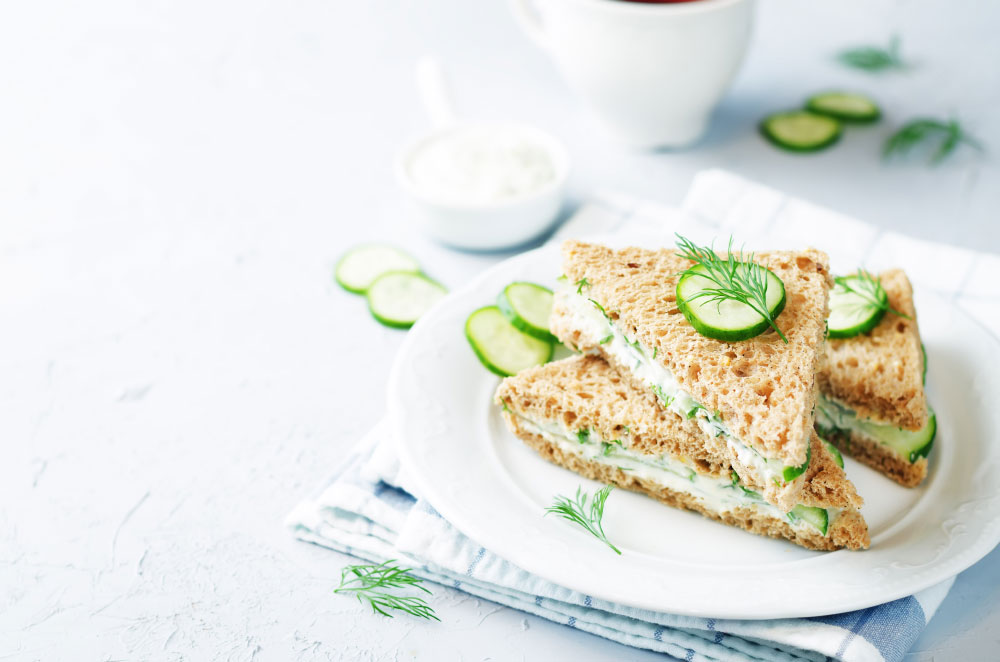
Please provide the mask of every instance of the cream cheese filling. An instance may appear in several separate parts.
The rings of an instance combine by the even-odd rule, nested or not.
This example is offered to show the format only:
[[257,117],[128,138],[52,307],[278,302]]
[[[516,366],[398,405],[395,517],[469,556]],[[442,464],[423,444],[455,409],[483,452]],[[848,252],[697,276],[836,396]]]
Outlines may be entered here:
[[[722,514],[729,512],[738,507],[751,510],[762,515],[784,520],[794,528],[817,526],[800,516],[806,510],[824,510],[816,507],[797,506],[789,514],[768,503],[756,492],[746,489],[734,480],[699,473],[692,466],[680,459],[667,454],[651,455],[630,450],[619,440],[608,441],[600,438],[592,431],[572,431],[558,423],[533,421],[516,414],[523,429],[539,435],[563,451],[597,463],[615,467],[629,474],[663,486],[673,491],[693,496],[703,503],[707,509]],[[832,522],[840,509],[828,508],[827,513],[828,522]]]
[[590,343],[600,344],[605,351],[631,370],[634,375],[653,390],[664,407],[685,418],[694,419],[705,434],[712,437],[721,437],[743,465],[751,467],[764,480],[784,484],[784,463],[779,460],[766,458],[750,446],[734,436],[716,413],[711,412],[695,400],[690,393],[683,389],[671,371],[655,359],[655,353],[634,340],[630,340],[607,316],[605,311],[593,301],[579,294],[568,291],[566,295],[566,308],[572,319],[573,327]]

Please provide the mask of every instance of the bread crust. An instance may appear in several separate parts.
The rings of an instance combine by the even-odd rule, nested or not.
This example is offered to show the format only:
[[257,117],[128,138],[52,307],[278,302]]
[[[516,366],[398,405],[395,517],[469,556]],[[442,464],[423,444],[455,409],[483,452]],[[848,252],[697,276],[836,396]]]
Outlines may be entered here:
[[904,487],[918,487],[926,477],[928,472],[928,461],[925,456],[912,463],[875,440],[851,431],[833,430],[827,432],[825,439],[833,444],[845,454],[885,475]]
[[856,510],[843,510],[829,523],[827,536],[805,527],[794,528],[784,519],[756,512],[751,509],[739,507],[727,512],[718,512],[707,507],[695,496],[675,491],[638,476],[631,475],[615,467],[588,460],[577,455],[565,452],[539,435],[523,429],[517,417],[505,412],[504,417],[514,434],[548,461],[588,478],[644,494],[675,508],[696,512],[708,518],[760,535],[787,540],[805,548],[820,551],[831,551],[844,548],[856,550],[869,548],[870,542],[867,525]]
[[[703,406],[718,413],[735,436],[770,458],[778,459],[790,467],[804,463],[813,425],[816,379],[825,333],[830,280],[827,254],[817,250],[757,252],[754,260],[772,270],[784,282],[787,306],[776,321],[790,342],[786,345],[773,331],[741,342],[724,342],[702,336],[685,320],[676,305],[676,286],[680,272],[693,264],[667,249],[651,250],[633,247],[615,250],[599,245],[567,240],[563,246],[564,273],[573,284],[585,279],[589,286],[582,293],[599,302],[627,336],[656,351],[656,359],[673,373],[681,385]],[[584,351],[596,350],[597,340],[576,337],[565,308],[566,298],[557,294],[551,327],[561,341]]]
[[728,478],[734,469],[746,485],[761,493],[765,499],[786,512],[798,504],[824,507],[859,508],[863,501],[840,467],[814,432],[809,439],[812,445],[810,467],[797,480],[782,486],[761,479],[742,465],[721,439],[707,436],[696,423],[659,406],[655,396],[627,371],[616,370],[603,357],[583,354],[525,370],[513,377],[506,378],[497,389],[496,400],[506,408],[536,422],[559,422],[571,431],[587,430],[604,440],[620,439],[629,450],[651,455],[667,454],[687,459],[704,475]]
[[818,381],[822,392],[857,412],[858,416],[913,431],[920,430],[926,425],[929,416],[923,381],[923,353],[910,281],[901,269],[883,271],[879,276],[893,309],[906,315],[909,319],[887,312],[878,325],[868,333],[845,339],[830,339],[820,366]]

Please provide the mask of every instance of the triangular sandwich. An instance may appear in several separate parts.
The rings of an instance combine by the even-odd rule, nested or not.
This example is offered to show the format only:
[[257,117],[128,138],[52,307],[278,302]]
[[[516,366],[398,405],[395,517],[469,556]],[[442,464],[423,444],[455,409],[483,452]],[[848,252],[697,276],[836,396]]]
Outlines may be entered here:
[[784,284],[784,306],[775,322],[788,342],[773,331],[744,340],[728,342],[701,335],[679,310],[676,291],[680,274],[694,264],[674,250],[616,249],[570,240],[563,245],[565,285],[556,295],[551,322],[552,332],[570,348],[587,353],[600,353],[638,387],[656,394],[661,405],[677,417],[694,421],[705,439],[724,440],[732,466],[744,482],[760,486],[765,500],[787,511],[799,503],[810,459],[816,397],[816,374],[824,341],[830,280],[827,255],[817,250],[760,252],[753,256],[754,262],[771,270]]
[[785,539],[812,550],[863,549],[870,545],[867,525],[857,509],[862,502],[842,470],[815,434],[810,435],[812,461],[803,476],[799,501],[786,513],[761,498],[761,485],[741,481],[734,472],[723,441],[706,439],[698,423],[663,409],[652,392],[620,376],[601,356],[577,356],[526,370],[503,381],[495,394],[506,422],[513,433],[549,461],[589,478],[645,494],[674,507],[694,511],[712,519],[762,535]]
[[[891,311],[884,311],[876,326],[869,331],[843,339],[830,338],[819,376],[820,394],[816,415],[816,428],[819,434],[849,455],[883,473],[902,485],[912,487],[921,483],[927,475],[928,463],[927,457],[935,437],[936,419],[929,409],[924,389],[926,359],[920,337],[910,282],[902,270],[894,269],[880,273],[879,280],[888,298]],[[838,301],[837,280],[831,305]]]

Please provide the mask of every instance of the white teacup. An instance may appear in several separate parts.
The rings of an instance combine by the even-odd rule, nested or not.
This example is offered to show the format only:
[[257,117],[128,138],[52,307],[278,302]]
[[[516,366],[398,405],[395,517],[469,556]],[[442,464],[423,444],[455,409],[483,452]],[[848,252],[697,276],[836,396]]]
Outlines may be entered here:
[[514,12],[525,31],[550,55],[572,88],[587,101],[607,128],[623,142],[642,148],[685,146],[697,140],[706,130],[710,114],[731,83],[745,55],[751,29],[753,0],[702,0],[670,4],[648,4],[611,0],[511,0]]

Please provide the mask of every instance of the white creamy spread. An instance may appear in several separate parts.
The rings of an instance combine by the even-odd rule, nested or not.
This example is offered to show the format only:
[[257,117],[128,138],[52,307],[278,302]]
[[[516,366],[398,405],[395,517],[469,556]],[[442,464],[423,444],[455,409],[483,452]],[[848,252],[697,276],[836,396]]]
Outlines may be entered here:
[[723,422],[700,404],[682,388],[670,370],[654,359],[652,351],[627,338],[605,315],[598,306],[584,296],[567,292],[567,308],[573,320],[573,328],[578,330],[588,343],[600,343],[605,351],[624,365],[630,367],[633,374],[652,389],[666,408],[683,417],[694,418],[706,435],[713,437],[721,437],[744,465],[751,467],[764,479],[783,483],[783,463],[778,460],[769,460],[731,434]]
[[440,135],[421,145],[410,157],[405,167],[414,186],[423,194],[439,202],[462,204],[480,204],[499,203],[527,196],[542,189],[556,178],[554,159],[544,146],[527,134],[512,127],[483,125],[460,127]]
[[[666,454],[652,455],[632,451],[620,443],[599,439],[592,430],[582,438],[562,425],[550,422],[540,423],[518,416],[524,429],[541,436],[561,450],[598,463],[616,467],[632,475],[645,479],[674,491],[695,496],[712,512],[725,513],[738,507],[751,509],[759,513],[778,518],[784,518],[795,528],[812,525],[791,513],[787,514],[765,501],[757,494],[734,484],[731,479],[718,478],[696,472],[691,466],[679,459]],[[831,522],[838,509],[827,509]]]

